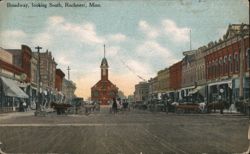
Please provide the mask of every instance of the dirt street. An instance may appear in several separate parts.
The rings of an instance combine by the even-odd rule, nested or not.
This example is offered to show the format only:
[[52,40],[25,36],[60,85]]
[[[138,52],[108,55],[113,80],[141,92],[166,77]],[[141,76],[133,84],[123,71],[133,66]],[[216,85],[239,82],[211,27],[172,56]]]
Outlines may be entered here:
[[74,154],[78,153],[85,154],[157,154],[178,153],[182,154],[205,153],[217,154],[226,153],[241,153],[247,150],[248,146],[247,132],[248,130],[248,118],[244,116],[226,115],[222,115],[216,114],[212,115],[200,114],[188,114],[184,115],[159,113],[153,113],[133,110],[129,112],[119,113],[115,115],[104,110],[99,113],[93,113],[89,115],[77,115],[59,116],[51,115],[44,117],[36,117],[31,114],[26,116],[12,116],[0,119],[0,142],[2,142],[1,149],[7,153],[67,153]]

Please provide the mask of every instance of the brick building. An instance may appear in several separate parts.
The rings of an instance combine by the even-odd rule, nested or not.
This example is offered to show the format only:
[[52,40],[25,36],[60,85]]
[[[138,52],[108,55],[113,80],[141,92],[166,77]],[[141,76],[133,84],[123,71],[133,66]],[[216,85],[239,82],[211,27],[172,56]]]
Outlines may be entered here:
[[181,88],[182,82],[182,61],[180,61],[174,64],[169,67],[169,75],[170,73],[169,78],[170,86],[170,90],[177,90]]
[[65,76],[64,72],[60,69],[56,69],[56,74],[55,83],[55,87],[57,91],[62,91],[62,87],[63,79]]
[[57,64],[52,56],[52,53],[47,50],[46,52],[42,53],[40,53],[40,73],[42,85],[43,89],[49,91],[54,90],[55,86],[55,80],[56,68]]
[[217,43],[212,44],[207,50],[207,55],[205,56],[206,70],[206,75],[209,93],[209,101],[215,101],[219,95],[225,100],[229,102],[236,101],[241,97],[245,98],[249,98],[249,62],[247,61],[248,57],[249,41],[249,25],[239,24],[229,25],[227,32],[224,36],[223,40],[221,40]]
[[[22,52],[27,52],[23,50],[27,46],[22,46],[22,50],[14,50],[16,51],[11,50],[11,51],[1,48],[0,49],[0,112],[4,112],[15,111],[16,109],[19,105],[20,99],[18,98],[25,99],[29,98],[29,96],[25,93],[26,91],[26,87],[20,87],[29,79],[25,78],[28,76],[24,73],[28,72],[22,63],[22,61],[19,61],[19,66],[15,65],[13,65],[14,59],[16,60],[24,59],[28,61],[27,55]],[[19,55],[20,56],[15,56],[14,58],[12,53],[16,53],[15,55]],[[20,54],[16,54],[18,53],[22,53]]]
[[182,83],[182,61],[180,61],[174,64],[169,67],[169,89],[170,91],[168,93],[168,97],[172,99],[172,100],[176,100],[180,98],[180,91]]
[[[100,69],[101,67],[101,80],[96,83],[91,89],[91,100],[100,102],[101,105],[108,105],[108,103],[112,101],[112,99],[117,97],[118,92],[118,88],[110,81],[109,82],[108,75],[108,70],[109,66],[106,58],[105,57],[105,52],[104,54],[104,58],[102,59]],[[105,51],[105,46],[104,48],[104,53]]]
[[26,82],[30,82],[31,78],[31,64],[32,50],[26,45],[21,45],[21,49],[6,49],[6,51],[10,52],[13,56],[13,60],[12,64],[17,67],[21,69],[23,73],[20,77],[21,77],[21,80],[24,80]]

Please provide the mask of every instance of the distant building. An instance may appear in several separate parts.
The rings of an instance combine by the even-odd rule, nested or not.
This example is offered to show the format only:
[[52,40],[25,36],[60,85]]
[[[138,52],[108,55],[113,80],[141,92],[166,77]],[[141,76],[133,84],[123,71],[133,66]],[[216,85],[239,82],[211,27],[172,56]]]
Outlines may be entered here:
[[105,57],[105,45],[104,47],[104,57],[102,60],[100,68],[101,68],[101,80],[96,83],[91,89],[91,98],[93,101],[97,101],[101,103],[101,105],[108,105],[108,102],[111,102],[113,98],[116,98],[118,93],[118,89],[110,80],[109,82],[108,75],[108,70],[109,66],[106,58]]
[[62,87],[62,91],[64,95],[64,102],[69,103],[70,103],[72,99],[76,97],[74,93],[75,93],[76,88],[76,84],[72,81],[68,80],[64,78],[63,80]]
[[135,85],[135,87],[134,98],[135,102],[146,101],[148,100],[149,90],[149,83],[147,82],[139,82],[139,83]]
[[148,86],[149,93],[148,91],[149,95],[148,98],[149,100],[156,99],[158,98],[159,84],[158,80],[158,76],[157,76],[153,78],[152,77],[149,81],[148,79],[149,88]]
[[128,98],[128,102],[131,102],[129,103],[134,102],[134,95],[129,95]]
[[159,83],[158,89],[158,93],[164,93],[168,91],[170,87],[169,76],[170,78],[169,68],[164,68],[166,69],[161,70],[157,73],[158,79],[158,85]]
[[55,87],[55,80],[56,68],[57,64],[52,56],[51,52],[48,52],[48,49],[46,52],[42,53],[40,53],[40,73],[42,85],[43,89],[48,92],[49,91],[53,91]]
[[121,99],[126,99],[126,97],[123,92],[119,90],[118,93],[118,97]]

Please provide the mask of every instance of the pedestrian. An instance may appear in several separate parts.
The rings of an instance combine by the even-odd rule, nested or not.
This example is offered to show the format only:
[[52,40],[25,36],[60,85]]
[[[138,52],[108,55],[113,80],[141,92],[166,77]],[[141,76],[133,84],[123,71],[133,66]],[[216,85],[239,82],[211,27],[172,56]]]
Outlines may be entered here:
[[26,111],[27,107],[27,102],[26,104],[25,100],[21,100],[24,102],[22,102],[23,108],[23,112],[26,112],[27,110]]
[[117,111],[117,103],[115,98],[113,98],[113,102],[112,107],[114,113],[118,112]]

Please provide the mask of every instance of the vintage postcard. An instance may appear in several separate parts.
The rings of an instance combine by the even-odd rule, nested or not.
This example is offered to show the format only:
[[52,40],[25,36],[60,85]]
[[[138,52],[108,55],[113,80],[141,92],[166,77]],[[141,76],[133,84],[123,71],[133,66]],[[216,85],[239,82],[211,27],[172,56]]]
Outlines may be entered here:
[[249,129],[250,105],[250,81],[249,0],[0,0],[0,154],[16,153],[95,154],[196,154],[250,153],[250,133]]

